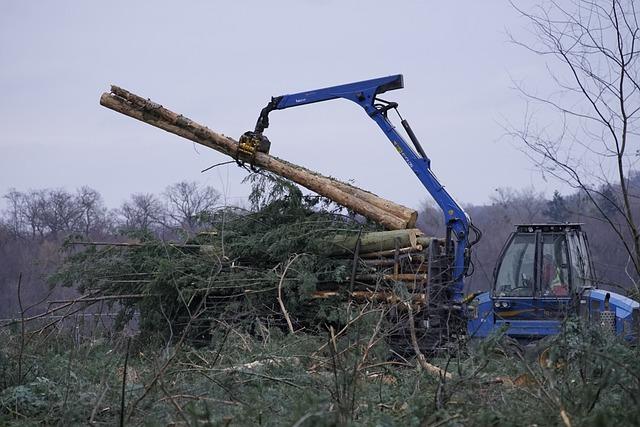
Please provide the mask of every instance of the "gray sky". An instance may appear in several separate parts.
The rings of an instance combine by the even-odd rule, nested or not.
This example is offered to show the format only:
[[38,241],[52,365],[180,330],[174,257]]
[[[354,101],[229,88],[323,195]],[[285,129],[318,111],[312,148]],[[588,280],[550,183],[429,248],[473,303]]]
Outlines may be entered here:
[[[434,172],[461,203],[485,203],[497,187],[531,187],[549,194],[556,184],[544,182],[503,133],[501,122],[522,120],[524,101],[512,87],[511,77],[536,88],[548,84],[542,60],[507,42],[506,29],[522,34],[524,23],[505,1],[464,2],[408,1],[200,1],[108,2],[3,0],[0,4],[0,193],[13,186],[19,189],[90,186],[102,192],[108,205],[115,208],[132,192],[160,192],[166,185],[182,180],[197,180],[222,190],[232,203],[245,198],[249,187],[240,183],[246,172],[232,164],[201,175],[200,169],[228,159],[220,154],[101,107],[98,96],[113,83],[158,102],[233,138],[252,128],[260,110],[272,96],[399,73],[405,74],[405,89],[387,93],[385,98],[400,102],[400,112],[410,121],[432,161]],[[354,103],[337,100],[273,113],[267,134],[272,142],[272,154],[332,176],[354,180],[356,185],[415,208],[429,195],[377,127]]]

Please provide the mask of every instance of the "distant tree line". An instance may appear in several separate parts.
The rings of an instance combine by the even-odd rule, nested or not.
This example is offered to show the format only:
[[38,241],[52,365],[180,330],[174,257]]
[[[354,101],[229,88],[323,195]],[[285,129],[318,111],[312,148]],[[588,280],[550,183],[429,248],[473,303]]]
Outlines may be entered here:
[[161,233],[182,231],[188,233],[194,232],[198,226],[198,214],[215,209],[220,199],[220,193],[210,186],[201,186],[194,182],[181,182],[168,186],[160,196],[148,193],[134,193],[116,209],[109,209],[105,206],[102,196],[95,190],[85,186],[72,193],[62,189],[43,189],[26,191],[10,190],[4,197],[7,207],[3,213],[1,226],[6,233],[14,239],[47,240],[56,240],[75,234],[91,237],[100,237],[135,230],[145,230]]
[[[82,240],[116,241],[148,233],[167,240],[183,239],[197,231],[201,224],[202,215],[219,207],[220,193],[212,187],[200,185],[194,182],[181,182],[168,186],[162,194],[139,193],[133,194],[116,209],[109,209],[97,190],[84,186],[73,192],[62,189],[43,189],[24,191],[12,189],[3,196],[5,208],[0,217],[0,316],[15,316],[19,311],[17,293],[17,278],[22,272],[22,302],[25,307],[37,303],[48,295],[50,289],[46,279],[59,264],[63,255],[61,248],[64,241],[71,237]],[[70,290],[55,290],[57,296],[69,295]]]
[[[44,189],[25,191],[13,189],[4,195],[5,208],[0,217],[0,316],[15,316],[19,311],[17,295],[17,280],[19,273],[23,273],[22,300],[24,306],[37,303],[48,296],[49,286],[46,279],[58,266],[64,255],[61,247],[66,239],[115,242],[150,235],[166,240],[183,241],[208,224],[209,215],[221,207],[221,195],[216,189],[193,182],[181,182],[168,186],[162,194],[140,193],[131,194],[117,209],[108,208],[99,192],[88,187],[82,187],[73,192],[61,189]],[[607,286],[637,291],[638,277],[630,263],[629,256],[617,234],[611,231],[610,220],[624,233],[624,217],[614,205],[620,193],[618,188],[607,184],[601,191],[603,199],[599,208],[594,207],[589,197],[580,190],[565,196],[556,191],[550,199],[532,189],[517,190],[506,188],[497,189],[487,205],[469,205],[465,207],[475,225],[483,231],[483,238],[474,249],[472,260],[474,272],[467,280],[469,291],[484,290],[490,288],[495,264],[502,248],[515,224],[541,222],[583,222],[591,244],[591,249],[599,279]],[[430,204],[425,204],[419,216],[419,227],[430,235],[443,236],[442,212]],[[628,183],[634,209],[640,212],[640,173],[633,173]],[[55,290],[57,296],[72,290]]]

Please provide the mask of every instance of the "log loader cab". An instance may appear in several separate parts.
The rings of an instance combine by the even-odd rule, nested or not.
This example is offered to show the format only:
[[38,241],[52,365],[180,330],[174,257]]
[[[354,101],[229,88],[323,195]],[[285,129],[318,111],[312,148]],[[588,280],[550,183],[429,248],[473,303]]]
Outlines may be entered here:
[[579,224],[532,224],[528,225],[518,225],[506,243],[495,269],[492,294],[495,301],[521,298],[549,300],[566,299],[575,293],[579,293],[586,287],[593,287],[595,282],[586,236]]
[[612,317],[613,329],[618,329],[615,324],[617,316],[621,328],[618,334],[623,332],[625,319],[631,322],[631,313],[639,303],[620,295],[596,289],[597,284],[591,259],[587,238],[580,224],[536,224],[518,225],[505,244],[495,268],[492,292],[478,295],[469,306],[470,319],[468,326],[469,335],[482,338],[498,328],[505,328],[508,335],[520,339],[533,339],[558,333],[562,322],[570,312],[579,312],[584,317],[598,321],[607,316]]

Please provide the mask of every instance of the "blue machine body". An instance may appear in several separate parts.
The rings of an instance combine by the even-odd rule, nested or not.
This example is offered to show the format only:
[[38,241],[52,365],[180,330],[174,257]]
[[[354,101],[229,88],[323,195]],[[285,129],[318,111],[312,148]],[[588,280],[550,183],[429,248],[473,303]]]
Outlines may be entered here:
[[582,308],[583,315],[593,322],[603,321],[599,317],[600,312],[613,311],[615,314],[615,322],[613,326],[616,335],[622,336],[628,340],[638,340],[638,328],[640,305],[638,302],[625,296],[600,289],[593,289],[585,292],[582,299],[581,303],[586,306]]
[[[547,301],[539,305],[551,310],[541,309],[539,318],[529,318],[505,319],[496,314],[500,311],[494,306],[501,303],[505,300],[493,299],[490,292],[484,292],[475,296],[473,300],[469,305],[469,318],[467,324],[467,333],[470,338],[485,338],[498,329],[505,328],[505,333],[510,336],[525,341],[541,338],[558,333],[572,303],[569,299],[555,303],[551,301]],[[613,315],[608,326],[611,331],[629,341],[637,341],[640,304],[636,301],[625,296],[600,289],[585,289],[578,297],[578,312],[580,316],[591,323],[599,324],[603,323],[602,314],[610,311]],[[522,299],[507,307],[514,311],[532,311],[535,304],[534,299]],[[609,301],[606,305],[607,294]]]
[[[413,147],[396,129],[387,116],[391,109],[397,111],[398,104],[378,98],[380,94],[404,87],[402,74],[379,78],[274,97],[262,111],[253,132],[246,133],[268,141],[261,133],[269,126],[269,112],[341,98],[349,100],[359,105],[381,129],[441,209],[447,229],[446,243],[453,243],[452,283],[449,296],[453,304],[461,308],[467,319],[467,334],[471,337],[486,337],[498,328],[506,328],[508,335],[525,340],[557,334],[568,313],[577,310],[585,319],[609,325],[616,333],[630,339],[640,327],[639,303],[621,295],[597,289],[586,238],[578,224],[536,224],[518,226],[505,246],[494,275],[494,287],[492,291],[464,297],[464,278],[467,272],[471,246],[480,238],[480,232],[472,224],[464,209],[446,190],[431,169],[431,162],[405,119],[398,115]],[[556,292],[544,291],[545,259],[551,255],[544,252],[549,249],[554,253],[557,268],[555,272]],[[470,243],[470,229],[476,231],[478,239]],[[528,238],[530,252],[516,248],[525,244]],[[503,267],[510,271],[502,275]]]
[[588,322],[601,325],[610,331],[629,340],[637,339],[640,326],[639,303],[625,296],[597,288],[598,282],[593,269],[586,236],[579,224],[530,224],[516,226],[516,230],[507,241],[496,266],[492,290],[475,296],[467,303],[467,332],[469,336],[482,338],[487,336],[497,329],[505,329],[507,335],[524,341],[557,334],[568,314],[575,313]]

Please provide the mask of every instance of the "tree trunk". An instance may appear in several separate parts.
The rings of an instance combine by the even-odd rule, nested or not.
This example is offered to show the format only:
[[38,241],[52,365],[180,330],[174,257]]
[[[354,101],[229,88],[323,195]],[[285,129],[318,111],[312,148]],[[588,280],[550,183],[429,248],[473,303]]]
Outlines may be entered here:
[[[306,169],[261,152],[256,152],[254,164],[257,166],[289,179],[327,198],[393,230],[412,228],[415,224],[418,212],[381,198],[371,193],[334,179],[323,176]],[[215,132],[183,116],[164,108],[160,105],[140,97],[116,86],[111,86],[111,93],[104,93],[100,99],[101,105],[111,109],[208,147],[235,158],[237,153],[238,144],[235,140]]]
[[[374,252],[378,252],[388,250],[395,250],[395,248],[416,247],[420,244],[426,243],[426,239],[422,237],[422,232],[418,229],[409,229],[407,230],[399,230],[376,232],[370,232],[362,233],[360,237],[360,246],[359,253],[363,255]],[[356,244],[358,238],[358,234],[338,234],[326,241],[327,245],[326,252],[327,255],[342,255],[353,254]]]

